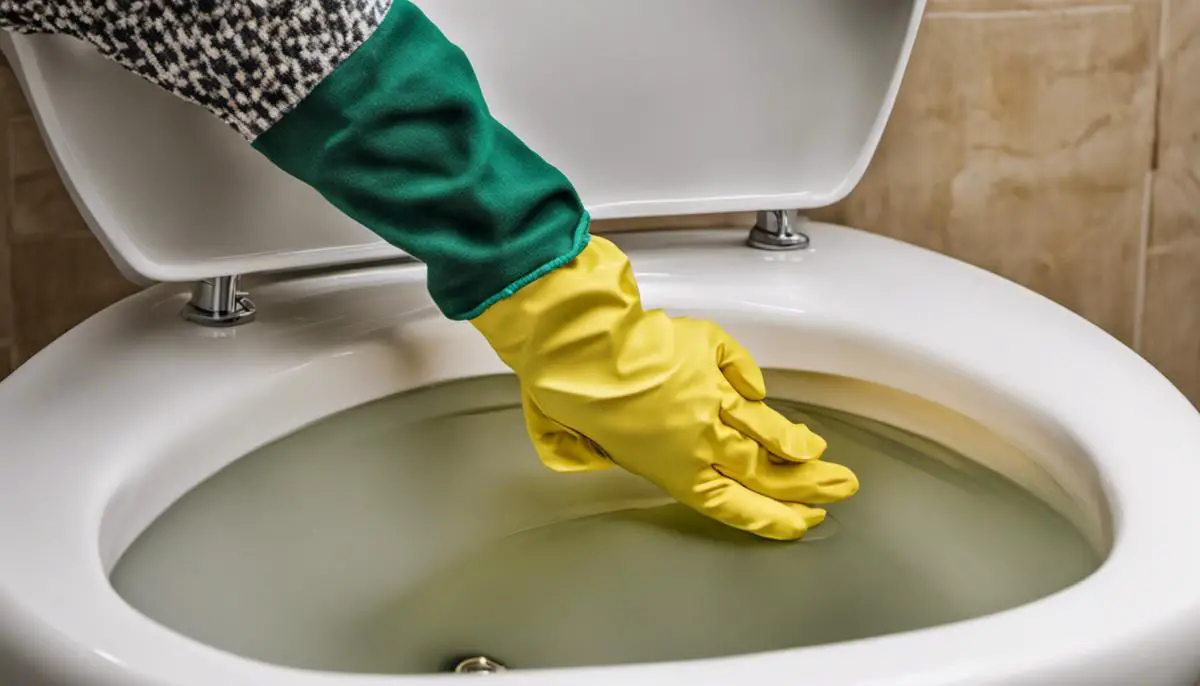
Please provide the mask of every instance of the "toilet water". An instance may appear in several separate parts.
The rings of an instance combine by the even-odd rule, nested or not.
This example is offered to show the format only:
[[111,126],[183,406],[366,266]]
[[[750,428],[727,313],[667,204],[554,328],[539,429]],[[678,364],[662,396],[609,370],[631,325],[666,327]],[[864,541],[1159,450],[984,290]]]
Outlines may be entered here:
[[486,656],[515,669],[596,665],[711,657],[805,646],[905,631],[984,615],[1032,601],[1078,582],[1097,568],[1102,558],[1064,518],[1008,480],[928,440],[852,415],[780,400],[771,404],[828,439],[827,458],[855,469],[863,488],[852,500],[827,507],[832,518],[800,543],[769,542],[724,527],[674,503],[646,483],[617,469],[587,474],[556,474],[540,465],[526,438],[514,381],[507,376],[451,383],[387,398],[322,420],[238,460],[178,500],[133,543],[111,574],[114,587],[131,605],[161,624],[218,648],[267,662],[310,669],[397,674],[440,671],[455,657]]

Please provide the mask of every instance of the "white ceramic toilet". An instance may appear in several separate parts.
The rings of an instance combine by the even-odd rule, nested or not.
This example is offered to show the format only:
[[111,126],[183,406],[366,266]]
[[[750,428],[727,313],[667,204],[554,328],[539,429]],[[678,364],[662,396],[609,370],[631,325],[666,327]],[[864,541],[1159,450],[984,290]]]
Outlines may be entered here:
[[[760,212],[751,247],[749,229],[621,234],[649,304],[718,320],[771,371],[773,395],[884,422],[952,449],[1017,483],[1064,518],[1103,561],[1078,582],[976,617],[871,636],[683,659],[661,659],[651,645],[644,658],[492,674],[510,684],[705,684],[1193,686],[1200,677],[1200,508],[1200,414],[1150,365],[1096,327],[1031,291],[952,259],[846,227],[807,222],[789,210],[824,206],[844,197],[861,177],[887,121],[924,8],[923,0],[614,0],[607,2],[424,0],[419,4],[471,55],[497,115],[572,177],[597,219],[714,212]],[[15,686],[379,686],[432,683],[448,675],[322,669],[232,651],[135,606],[109,580],[123,555],[180,497],[242,464],[240,458],[346,410],[351,423],[366,404],[407,391],[506,371],[470,326],[441,319],[424,292],[423,269],[277,171],[207,114],[172,99],[70,40],[10,36],[4,45],[67,185],[94,232],[130,278],[162,282],[97,314],[39,353],[0,385],[0,683]],[[626,503],[658,496],[633,478],[612,471],[582,479],[549,473],[533,460],[446,454],[421,462],[397,445],[389,485],[348,447],[290,483],[317,519],[295,527],[329,543],[371,536],[386,574],[421,563],[430,538],[452,547],[455,530],[493,537],[603,505],[588,483]],[[1037,560],[947,573],[936,581],[947,595],[972,592],[1037,567]],[[247,502],[229,500],[225,529],[187,544],[213,551],[239,537]],[[864,477],[858,507],[884,512],[899,487]],[[856,533],[833,522],[815,530],[812,551]],[[747,574],[773,575],[751,551],[732,559]],[[446,503],[474,503],[473,515],[455,521]],[[282,486],[267,478],[254,484],[266,502]],[[868,611],[864,607],[839,605],[829,615]],[[912,520],[879,516],[881,529]],[[730,625],[732,647],[748,625]],[[358,564],[341,575],[376,573]]]

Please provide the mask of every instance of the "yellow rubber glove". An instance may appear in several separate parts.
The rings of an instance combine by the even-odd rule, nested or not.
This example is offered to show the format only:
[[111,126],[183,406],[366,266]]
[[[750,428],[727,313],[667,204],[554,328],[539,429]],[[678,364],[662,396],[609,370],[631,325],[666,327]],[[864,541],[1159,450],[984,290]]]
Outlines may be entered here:
[[644,311],[629,261],[614,244],[594,236],[576,260],[553,271],[493,305],[472,322],[520,380],[527,429],[543,462],[554,471],[573,472],[600,469],[616,464],[655,483],[675,499],[725,524],[771,539],[794,541],[825,518],[825,511],[810,505],[834,502],[855,494],[859,482],[848,468],[818,460],[827,444],[804,426],[794,424],[766,405],[763,375],[747,351],[712,322],[670,317],[660,310]]

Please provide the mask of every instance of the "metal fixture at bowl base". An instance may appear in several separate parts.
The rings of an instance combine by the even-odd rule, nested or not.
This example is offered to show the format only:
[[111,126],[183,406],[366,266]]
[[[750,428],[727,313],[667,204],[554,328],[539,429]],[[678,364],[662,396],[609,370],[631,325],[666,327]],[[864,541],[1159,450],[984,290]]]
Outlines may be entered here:
[[507,668],[502,664],[492,659],[485,656],[475,656],[458,660],[453,670],[454,674],[493,674],[507,671]]

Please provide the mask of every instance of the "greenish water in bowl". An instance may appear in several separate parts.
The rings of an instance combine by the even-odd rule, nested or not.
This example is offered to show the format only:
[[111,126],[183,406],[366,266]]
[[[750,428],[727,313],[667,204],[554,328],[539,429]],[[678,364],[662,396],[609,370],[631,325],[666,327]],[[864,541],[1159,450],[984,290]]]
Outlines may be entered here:
[[853,467],[864,486],[857,497],[829,508],[833,518],[802,543],[770,543],[720,526],[667,499],[647,484],[618,470],[582,475],[558,475],[541,467],[525,435],[513,379],[496,377],[458,382],[399,395],[327,418],[241,458],[181,498],[136,540],[112,571],[112,585],[131,605],[163,625],[216,647],[259,660],[301,668],[397,674],[437,671],[456,656],[487,655],[514,669],[612,664],[711,657],[820,644],[916,629],[989,614],[1044,597],[1080,581],[1097,568],[1103,559],[1063,517],[1003,477],[925,439],[860,417],[786,401],[771,401],[783,414],[808,424],[830,442],[826,458]]

